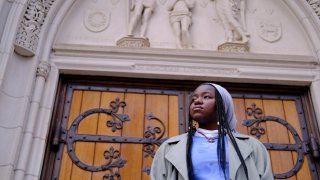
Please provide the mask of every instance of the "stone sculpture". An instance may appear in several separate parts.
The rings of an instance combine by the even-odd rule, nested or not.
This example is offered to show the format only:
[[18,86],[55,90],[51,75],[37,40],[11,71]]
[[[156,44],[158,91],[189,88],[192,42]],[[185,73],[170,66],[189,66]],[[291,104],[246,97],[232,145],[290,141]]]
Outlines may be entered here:
[[226,39],[227,42],[240,42],[245,43],[249,41],[249,33],[246,32],[246,23],[244,15],[245,15],[245,0],[214,0],[216,3],[216,8],[218,16],[220,20],[225,31]]
[[189,29],[192,23],[192,13],[191,11],[195,4],[195,0],[169,0],[167,3],[167,7],[170,12],[169,16],[171,25],[173,29],[176,39],[177,47],[180,48],[191,48],[192,44],[190,38]]
[[137,27],[139,22],[141,22],[140,29],[140,37],[145,37],[148,24],[148,22],[151,16],[156,4],[156,1],[154,0],[132,0],[130,4],[130,9],[133,10],[133,15],[130,19],[128,35],[131,36],[133,36],[134,31],[136,27]]

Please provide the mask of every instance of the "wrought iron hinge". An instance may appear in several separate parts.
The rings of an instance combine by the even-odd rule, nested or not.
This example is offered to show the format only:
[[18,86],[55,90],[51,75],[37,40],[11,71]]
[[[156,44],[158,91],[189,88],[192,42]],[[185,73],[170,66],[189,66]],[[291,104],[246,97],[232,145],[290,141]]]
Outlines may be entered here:
[[311,153],[314,158],[318,158],[320,157],[319,148],[319,143],[318,143],[316,138],[311,134],[310,137],[310,143]]
[[58,128],[60,129],[56,131],[53,138],[52,142],[52,146],[59,146],[60,143],[64,143],[64,144],[66,143],[66,139],[67,131],[61,128]]

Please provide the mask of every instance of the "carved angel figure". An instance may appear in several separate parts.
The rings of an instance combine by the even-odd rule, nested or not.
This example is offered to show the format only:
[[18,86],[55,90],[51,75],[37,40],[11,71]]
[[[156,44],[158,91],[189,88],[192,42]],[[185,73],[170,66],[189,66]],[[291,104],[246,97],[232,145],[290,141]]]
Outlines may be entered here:
[[129,1],[130,5],[130,10],[133,10],[133,16],[130,18],[128,35],[133,35],[133,32],[137,25],[140,20],[141,22],[140,31],[140,35],[141,37],[145,37],[146,32],[148,24],[148,22],[156,5],[156,1],[154,0],[131,0]]
[[192,44],[191,43],[189,32],[189,27],[191,26],[192,22],[192,13],[191,11],[195,4],[195,0],[169,0],[167,4],[167,7],[170,12],[169,16],[171,25],[173,29],[174,33],[176,37],[176,41],[178,48],[191,48]]
[[240,41],[246,43],[249,39],[249,32],[248,34],[246,30],[245,11],[245,0],[212,0],[216,2],[216,8],[218,16],[221,21],[223,27],[225,31],[226,37],[226,41],[229,42]]

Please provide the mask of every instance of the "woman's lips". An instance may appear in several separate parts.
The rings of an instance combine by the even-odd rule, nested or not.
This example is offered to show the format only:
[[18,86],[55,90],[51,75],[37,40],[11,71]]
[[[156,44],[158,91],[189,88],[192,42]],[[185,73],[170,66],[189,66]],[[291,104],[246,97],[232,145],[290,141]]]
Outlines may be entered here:
[[192,109],[194,111],[198,111],[203,109],[201,106],[197,106]]

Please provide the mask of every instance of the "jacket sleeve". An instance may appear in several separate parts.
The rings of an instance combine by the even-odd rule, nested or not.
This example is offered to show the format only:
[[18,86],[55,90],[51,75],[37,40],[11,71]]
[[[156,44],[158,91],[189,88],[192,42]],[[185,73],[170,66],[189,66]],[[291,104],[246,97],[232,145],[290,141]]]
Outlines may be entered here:
[[273,174],[272,172],[271,163],[270,159],[269,154],[266,148],[260,141],[256,140],[254,151],[254,156],[256,166],[261,179],[262,180],[274,180]]

